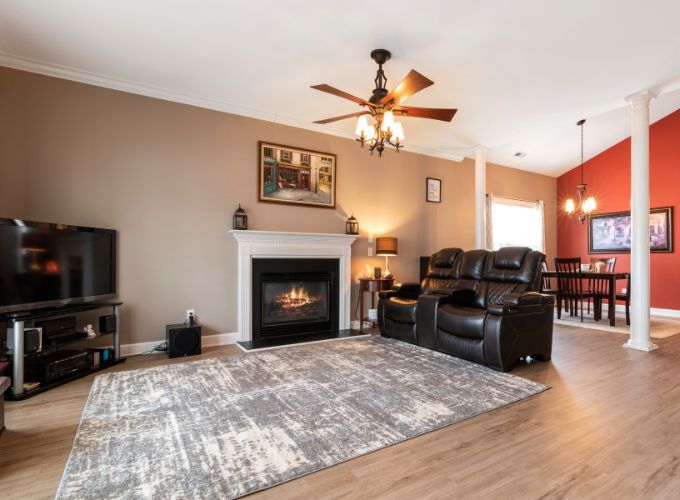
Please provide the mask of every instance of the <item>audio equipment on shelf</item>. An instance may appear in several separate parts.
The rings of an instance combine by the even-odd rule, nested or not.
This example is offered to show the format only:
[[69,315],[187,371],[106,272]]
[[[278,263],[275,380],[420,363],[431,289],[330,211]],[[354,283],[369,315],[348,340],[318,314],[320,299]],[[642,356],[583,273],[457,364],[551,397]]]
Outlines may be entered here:
[[38,381],[44,384],[48,384],[68,375],[79,372],[89,370],[92,365],[92,353],[85,350],[64,350],[59,351],[34,355],[26,357],[25,364],[25,380],[30,381]]
[[[40,352],[42,349],[42,332],[41,328],[24,328],[24,353]],[[14,351],[14,333],[13,329],[7,329],[7,340],[6,344],[9,351]]]
[[99,333],[111,333],[115,332],[117,327],[116,320],[116,315],[105,315],[99,317]]
[[76,316],[68,316],[38,321],[36,321],[35,326],[41,328],[43,333],[43,345],[54,345],[69,341],[87,337],[87,333],[76,329]]
[[197,325],[188,326],[185,324],[166,325],[166,334],[167,350],[169,358],[197,355],[201,353],[201,327]]

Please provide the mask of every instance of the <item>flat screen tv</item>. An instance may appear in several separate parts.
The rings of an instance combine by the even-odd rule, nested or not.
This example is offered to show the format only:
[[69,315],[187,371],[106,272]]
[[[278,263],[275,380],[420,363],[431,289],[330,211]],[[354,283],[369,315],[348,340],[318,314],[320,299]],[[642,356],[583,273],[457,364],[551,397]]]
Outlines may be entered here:
[[116,231],[112,230],[0,218],[0,313],[96,301],[114,297],[116,293]]

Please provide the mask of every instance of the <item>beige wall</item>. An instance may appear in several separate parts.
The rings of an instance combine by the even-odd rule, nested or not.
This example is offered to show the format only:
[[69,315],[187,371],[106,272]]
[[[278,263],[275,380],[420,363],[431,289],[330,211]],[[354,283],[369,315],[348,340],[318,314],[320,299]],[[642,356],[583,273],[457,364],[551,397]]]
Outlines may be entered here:
[[6,217],[14,213],[24,213],[26,206],[26,180],[23,155],[26,149],[23,139],[24,123],[25,95],[21,90],[14,78],[9,78],[8,75],[16,75],[20,73],[5,71],[0,66],[0,217]]
[[[0,131],[11,131],[3,140],[3,175],[1,216],[114,228],[119,231],[119,296],[126,304],[123,311],[123,344],[162,339],[165,324],[180,321],[186,308],[194,308],[208,334],[232,332],[236,330],[236,243],[229,235],[232,214],[239,202],[248,212],[250,229],[343,233],[346,216],[353,212],[359,220],[362,236],[353,247],[353,276],[358,278],[366,263],[383,266],[381,258],[367,258],[366,233],[399,237],[399,256],[390,260],[390,267],[400,281],[418,279],[418,257],[446,246],[474,246],[473,207],[474,165],[470,160],[459,163],[403,152],[398,155],[390,153],[383,158],[372,157],[355,142],[310,131],[13,70],[0,68]],[[338,154],[337,210],[277,205],[257,202],[257,140],[267,141]],[[555,187],[539,176],[501,167],[489,169],[488,187],[501,195],[494,176],[510,194],[534,199],[543,197],[554,205]],[[442,204],[425,203],[425,177],[442,178]],[[5,175],[25,187],[14,190],[5,186]],[[523,194],[532,186],[544,191]]]

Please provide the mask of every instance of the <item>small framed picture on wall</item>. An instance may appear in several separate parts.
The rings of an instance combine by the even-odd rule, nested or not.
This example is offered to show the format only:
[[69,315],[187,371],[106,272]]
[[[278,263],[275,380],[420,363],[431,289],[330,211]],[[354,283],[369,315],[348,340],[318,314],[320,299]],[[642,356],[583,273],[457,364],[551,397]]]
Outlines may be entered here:
[[432,203],[441,203],[441,179],[427,177],[426,180],[426,201]]

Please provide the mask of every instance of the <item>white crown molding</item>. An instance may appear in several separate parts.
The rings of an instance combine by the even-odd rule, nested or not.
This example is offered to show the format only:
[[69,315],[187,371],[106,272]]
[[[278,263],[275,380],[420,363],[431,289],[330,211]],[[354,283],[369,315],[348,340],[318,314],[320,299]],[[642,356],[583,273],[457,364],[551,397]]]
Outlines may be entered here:
[[[355,136],[350,132],[330,126],[317,124],[298,118],[290,117],[229,103],[221,100],[201,97],[180,93],[157,87],[64,66],[12,55],[0,51],[0,65],[11,68],[125,92],[232,114],[276,123],[352,140]],[[465,155],[408,144],[403,151],[459,162],[465,159]]]

